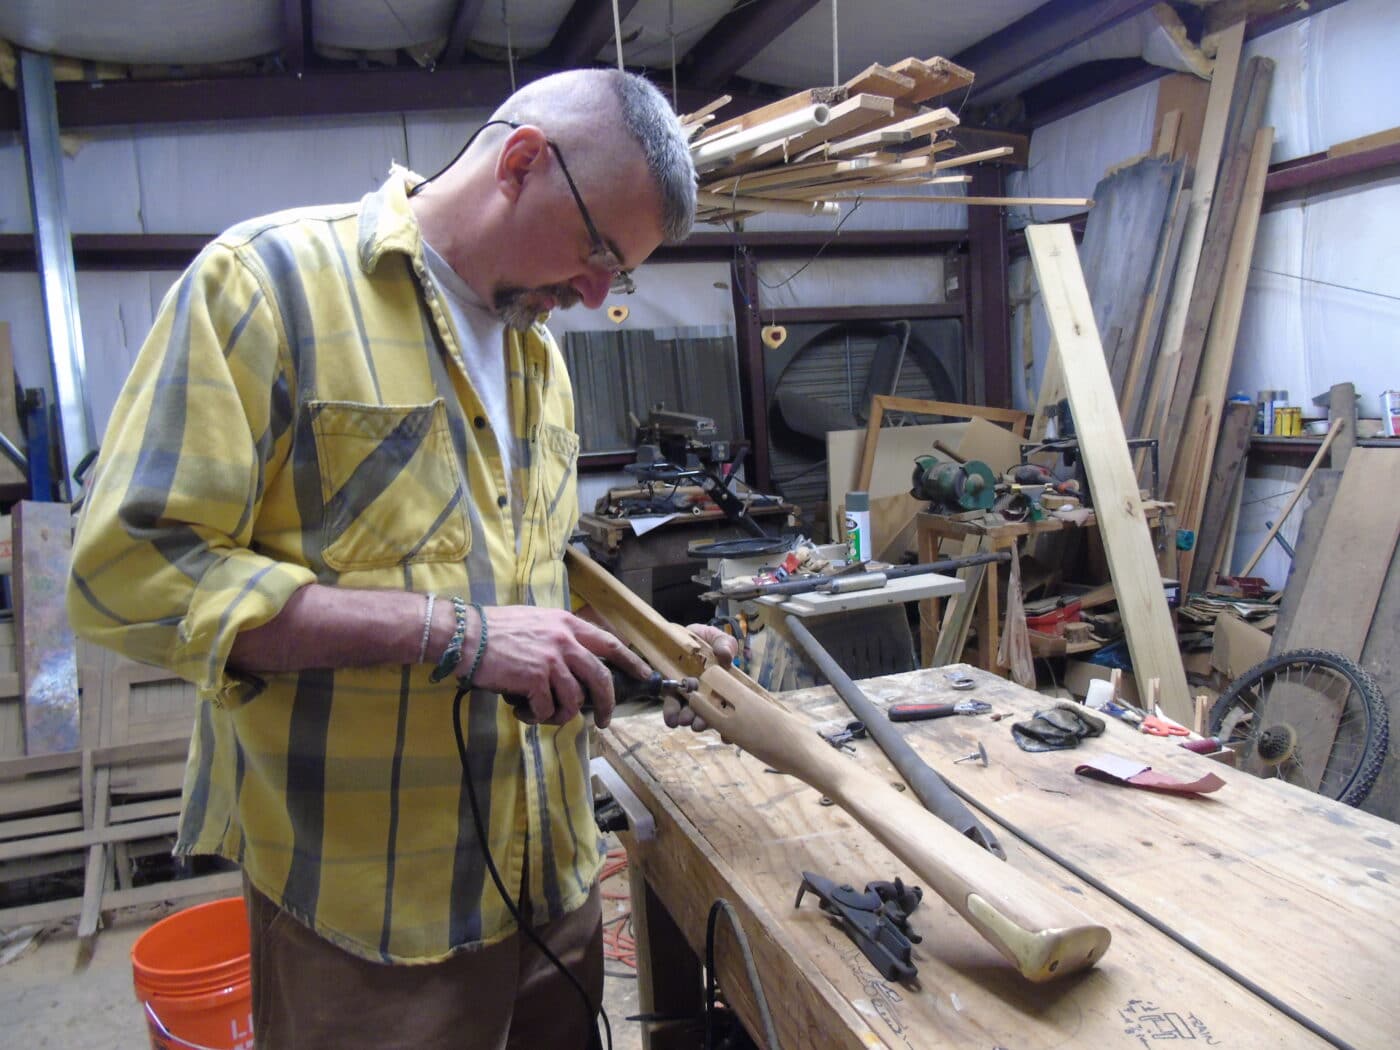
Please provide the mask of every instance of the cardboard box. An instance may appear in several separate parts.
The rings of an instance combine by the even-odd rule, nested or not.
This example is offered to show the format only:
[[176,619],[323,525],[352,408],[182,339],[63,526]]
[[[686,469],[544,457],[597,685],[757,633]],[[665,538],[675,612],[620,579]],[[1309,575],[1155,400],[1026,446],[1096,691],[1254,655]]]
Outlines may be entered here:
[[1241,676],[1254,666],[1267,658],[1271,642],[1271,636],[1232,614],[1226,613],[1217,618],[1214,633],[1214,646],[1212,654],[1212,666],[1231,681]]

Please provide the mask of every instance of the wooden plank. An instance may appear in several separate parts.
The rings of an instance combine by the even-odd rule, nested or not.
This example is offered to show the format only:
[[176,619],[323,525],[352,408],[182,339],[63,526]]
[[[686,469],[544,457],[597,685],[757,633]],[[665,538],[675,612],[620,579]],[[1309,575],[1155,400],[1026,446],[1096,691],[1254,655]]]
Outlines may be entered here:
[[1211,498],[1206,501],[1203,515],[1198,526],[1193,571],[1189,578],[1189,591],[1196,592],[1207,589],[1215,581],[1211,573],[1217,562],[1232,504],[1230,500],[1221,497],[1236,491],[1244,475],[1255,411],[1252,403],[1232,403],[1227,406],[1221,425],[1221,437],[1216,447],[1209,482],[1206,489]]
[[911,77],[915,82],[914,89],[897,97],[906,102],[923,103],[955,90],[969,86],[974,80],[973,72],[943,57],[936,56],[923,60],[908,58],[894,64],[891,68],[895,73]]
[[[1163,475],[1171,478],[1177,449],[1183,436],[1182,426],[1189,401],[1194,396],[1201,364],[1232,246],[1240,234],[1238,228],[1239,217],[1244,208],[1260,129],[1272,81],[1274,61],[1257,56],[1250,59],[1231,120],[1238,124],[1238,135],[1226,141],[1226,151],[1207,221],[1195,278],[1182,330],[1174,379],[1170,397],[1159,433],[1159,459]],[[1266,176],[1268,159],[1263,161]],[[1262,204],[1262,185],[1258,196]]]
[[1218,46],[1180,251],[1163,324],[1162,345],[1156,360],[1142,432],[1160,436],[1164,407],[1175,387],[1191,294],[1195,284],[1228,123],[1244,36],[1244,23],[1242,19],[1218,35]]
[[1147,291],[1162,243],[1169,237],[1171,211],[1180,191],[1183,165],[1149,156],[1101,180],[1094,188],[1095,207],[1089,214],[1078,252],[1115,392],[1123,391],[1146,302]]
[[918,84],[914,78],[898,73],[879,63],[875,63],[846,81],[843,86],[850,96],[860,93],[873,93],[893,98],[912,92]]
[[1051,328],[1055,335],[1099,525],[1135,671],[1140,680],[1159,678],[1164,711],[1178,721],[1190,721],[1191,703],[1171,617],[1156,567],[1156,556],[1112,388],[1069,225],[1028,226],[1028,241]]
[[1327,149],[1327,156],[1333,158],[1368,152],[1372,150],[1400,144],[1400,127],[1396,127],[1337,143]]
[[[1256,133],[1234,231],[1210,323],[1209,334],[1201,357],[1194,388],[1196,397],[1204,398],[1212,418],[1220,418],[1228,393],[1228,387],[1253,257],[1269,162],[1273,144],[1273,128],[1264,127]],[[1189,445],[1200,446],[1193,450],[1199,469],[1173,474],[1168,480],[1168,499],[1176,504],[1180,527],[1198,533],[1206,494],[1204,466],[1213,460],[1218,429],[1214,426],[1189,428],[1180,440]]]
[[[235,895],[241,892],[242,876],[240,872],[223,872],[195,878],[155,883],[105,894],[104,910],[141,907],[205,896],[213,898]],[[76,917],[81,909],[81,899],[71,898],[0,910],[0,928],[12,928],[33,923],[53,923]]]
[[[1336,496],[1292,624],[1292,637],[1306,640],[1308,647],[1334,650],[1354,660],[1359,659],[1371,627],[1372,618],[1400,536],[1400,500],[1392,497],[1400,488],[1400,455],[1389,449],[1358,448],[1353,451]],[[1297,731],[1301,773],[1306,784],[1315,789],[1321,780],[1336,734],[1343,698],[1320,695],[1312,691],[1278,691],[1269,698],[1270,721],[1285,721]]]
[[1315,472],[1306,488],[1309,502],[1302,513],[1287,581],[1281,595],[1278,616],[1268,655],[1275,655],[1287,649],[1305,647],[1307,643],[1294,633],[1293,628],[1299,603],[1306,588],[1312,563],[1316,556],[1324,529],[1341,481],[1342,471],[1337,469],[1320,469]]
[[1342,426],[1333,443],[1330,464],[1334,469],[1343,470],[1356,441],[1356,396],[1354,384],[1350,383],[1335,384],[1330,388],[1328,402],[1328,421],[1342,419]]
[[1176,269],[1189,210],[1188,195],[1179,186],[1165,236],[1159,243],[1152,276],[1119,402],[1121,415],[1129,434],[1143,435],[1144,390],[1153,371],[1166,313],[1166,297]]
[[171,816],[123,824],[50,835],[0,844],[0,862],[88,848],[94,845],[162,836],[174,833],[178,826],[178,817]]
[[1185,159],[1189,168],[1195,168],[1207,110],[1211,81],[1186,73],[1172,73],[1158,80],[1156,116],[1156,127],[1161,130],[1170,112],[1179,114],[1179,121],[1170,159],[1178,160]]
[[[881,136],[905,136],[909,138],[933,134],[957,126],[958,120],[951,110],[945,108],[918,114],[903,120],[885,124],[875,130],[841,139],[832,140],[819,147],[825,156],[837,157],[876,148],[889,139]],[[808,159],[805,154],[794,154],[798,160]]]
[[14,507],[14,578],[16,639],[21,654],[20,673],[25,702],[25,753],[35,755],[72,750],[80,747],[80,704],[74,636],[66,614],[65,597],[72,542],[71,512],[68,504],[23,501]]
[[1279,513],[1273,526],[1241,570],[1240,575],[1248,577],[1251,573],[1307,488],[1309,480],[1327,454],[1332,442],[1341,430],[1342,420],[1334,420],[1313,458],[1301,478],[1290,499]]
[[[701,944],[710,903],[718,896],[735,901],[758,960],[783,1045],[835,1047],[1066,1046],[1156,1046],[1143,1019],[1134,1020],[1132,1001],[1146,999],[1168,1032],[1175,1013],[1194,1040],[1233,1048],[1328,1045],[1125,911],[1115,913],[1113,954],[1067,997],[989,980],[976,945],[962,940],[928,896],[911,921],[924,940],[913,950],[921,974],[917,986],[882,983],[856,949],[806,900],[795,910],[792,895],[804,869],[861,887],[872,878],[906,877],[900,863],[793,780],[772,776],[750,756],[663,729],[657,716],[617,720],[602,745],[658,821],[659,834],[635,860],[693,946]],[[1206,805],[1093,783],[1072,772],[1087,753],[1137,756],[1171,774],[1193,778],[1214,767],[1174,746],[1111,723],[1104,738],[1085,741],[1077,751],[1036,755],[1019,752],[1009,734],[972,718],[913,724],[908,739],[950,781],[1064,853],[1096,878],[1355,1046],[1385,1046],[1392,1023],[1386,990],[1400,928],[1395,881],[1367,879],[1365,869],[1388,870],[1392,835],[1381,821],[1296,792],[1285,792],[1232,769],[1219,770],[1228,785]],[[933,670],[864,681],[861,687],[880,704],[916,697],[934,702],[959,699]],[[1014,720],[1029,716],[1045,698],[972,670],[985,697]],[[844,716],[828,689],[812,689],[781,698],[815,730]],[[1048,861],[1011,833],[1008,864],[1038,870]],[[745,996],[739,953],[719,953],[721,983]],[[856,742],[856,761],[886,775],[890,767],[867,742]],[[988,749],[990,765],[953,763],[980,743]],[[1318,967],[1295,966],[1297,943],[1307,943]],[[1291,902],[1277,926],[1266,922],[1279,895]],[[755,1017],[750,1003],[737,1007],[752,1031]],[[1307,843],[1301,859],[1277,843]],[[1099,892],[1074,881],[1089,905]],[[1189,910],[1171,905],[1185,896],[1195,902]],[[1241,837],[1242,825],[1262,832]]]

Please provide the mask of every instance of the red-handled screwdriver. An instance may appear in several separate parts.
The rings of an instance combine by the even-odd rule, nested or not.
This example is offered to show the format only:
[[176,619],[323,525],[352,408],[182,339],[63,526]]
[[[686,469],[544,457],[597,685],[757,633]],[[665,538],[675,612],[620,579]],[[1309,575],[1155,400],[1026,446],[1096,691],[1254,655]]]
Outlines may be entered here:
[[887,716],[892,722],[904,722],[926,720],[958,715],[974,715],[985,714],[991,710],[991,704],[977,700],[970,700],[951,704],[939,704],[910,702],[893,704],[886,710]]

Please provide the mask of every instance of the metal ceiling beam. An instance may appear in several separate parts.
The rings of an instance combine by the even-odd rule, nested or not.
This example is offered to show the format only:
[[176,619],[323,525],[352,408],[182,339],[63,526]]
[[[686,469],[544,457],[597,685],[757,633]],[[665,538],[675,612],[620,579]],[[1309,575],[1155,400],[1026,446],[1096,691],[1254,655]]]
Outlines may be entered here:
[[289,74],[300,77],[306,70],[311,49],[311,19],[310,0],[282,0],[282,48],[280,54],[282,67]]
[[438,60],[438,66],[459,66],[465,62],[468,45],[486,0],[458,0],[451,21],[446,45]]
[[755,0],[755,2],[740,5],[721,18],[688,53],[682,63],[686,83],[698,88],[714,89],[721,86],[816,4],[817,0]]
[[[543,64],[566,68],[593,65],[600,50],[607,45],[614,35],[614,24],[611,0],[575,0],[542,56]],[[638,0],[618,0],[619,22],[627,17]]]
[[[481,62],[455,68],[371,70],[307,70],[302,76],[254,75],[171,80],[67,82],[56,85],[59,124],[65,131],[81,128],[409,112],[496,106],[512,92],[506,64]],[[549,66],[516,64],[516,79],[520,85],[559,71]],[[712,91],[680,90],[681,110],[700,108],[713,99]],[[0,131],[19,129],[18,108],[6,105],[0,90]],[[742,96],[734,101],[737,109],[750,109],[762,101]]]
[[[825,257],[923,257],[935,252],[960,249],[969,236],[965,229],[844,231],[834,238],[828,231],[760,231],[738,234],[701,229],[679,245],[661,245],[648,262],[730,261],[740,246],[765,260],[809,257],[820,250]],[[77,234],[71,238],[76,268],[87,271],[182,271],[214,236],[211,232],[187,234]],[[0,234],[0,272],[34,272],[35,242],[30,234]]]
[[976,74],[969,98],[975,99],[997,85],[1155,5],[1156,0],[1050,0],[1026,16],[959,53],[953,60]]

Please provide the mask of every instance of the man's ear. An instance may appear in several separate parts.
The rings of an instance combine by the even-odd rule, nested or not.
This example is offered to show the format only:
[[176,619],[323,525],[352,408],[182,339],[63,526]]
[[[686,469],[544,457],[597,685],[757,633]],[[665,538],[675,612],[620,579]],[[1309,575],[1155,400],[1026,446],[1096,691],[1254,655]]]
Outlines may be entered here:
[[495,176],[498,189],[511,201],[518,199],[527,177],[543,161],[548,150],[547,138],[542,130],[532,125],[523,125],[513,130],[503,144],[498,155]]

